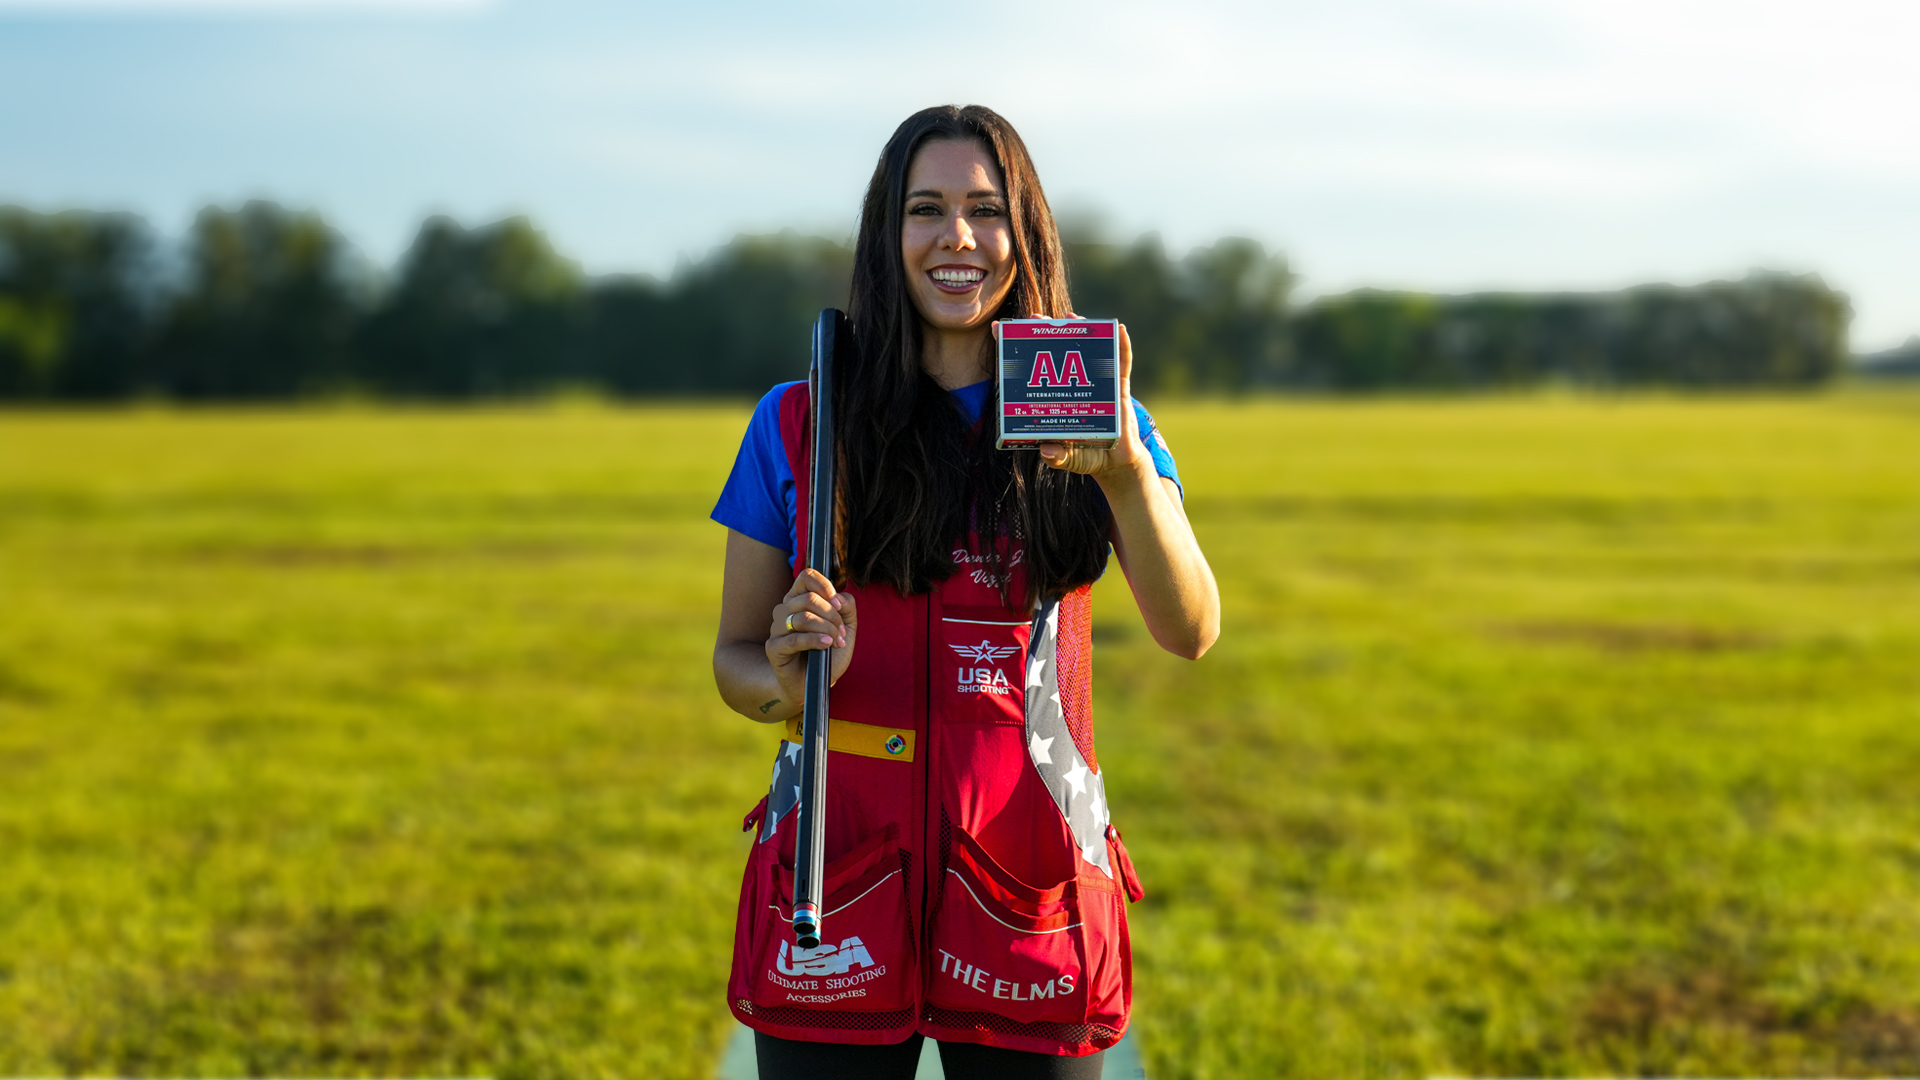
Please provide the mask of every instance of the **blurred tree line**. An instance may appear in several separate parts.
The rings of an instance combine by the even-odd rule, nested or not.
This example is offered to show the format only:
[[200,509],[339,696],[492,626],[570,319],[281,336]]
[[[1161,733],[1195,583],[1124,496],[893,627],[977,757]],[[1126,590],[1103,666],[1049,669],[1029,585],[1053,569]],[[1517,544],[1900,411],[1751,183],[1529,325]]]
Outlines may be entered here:
[[[641,275],[587,276],[524,217],[470,229],[443,216],[429,219],[392,270],[372,266],[317,215],[256,202],[202,211],[183,243],[166,243],[135,215],[0,208],[0,399],[107,400],[152,396],[183,400],[263,400],[346,392],[447,400],[540,393],[559,387],[591,387],[622,396],[757,393],[775,381],[804,375],[809,323],[821,307],[844,304],[852,254],[844,245],[791,233],[739,238],[663,280]],[[1176,257],[1153,235],[1125,245],[1086,231],[1066,243],[1074,300],[1081,313],[1124,317],[1142,361],[1135,374],[1142,390],[1216,392],[1258,387],[1347,391],[1524,386],[1548,381],[1580,385],[1786,386],[1815,383],[1836,373],[1846,356],[1847,300],[1814,277],[1764,274],[1694,287],[1647,286],[1616,293],[1431,295],[1364,290],[1294,306],[1287,263],[1250,240],[1227,239]]]
[[1646,285],[1611,293],[1575,294],[1494,293],[1448,296],[1366,290],[1318,301],[1294,317],[1290,379],[1301,384],[1348,390],[1418,387],[1443,388],[1528,385],[1547,381],[1581,386],[1666,385],[1697,387],[1809,385],[1835,376],[1848,355],[1849,302],[1814,276],[1756,272],[1741,280],[1688,287]]

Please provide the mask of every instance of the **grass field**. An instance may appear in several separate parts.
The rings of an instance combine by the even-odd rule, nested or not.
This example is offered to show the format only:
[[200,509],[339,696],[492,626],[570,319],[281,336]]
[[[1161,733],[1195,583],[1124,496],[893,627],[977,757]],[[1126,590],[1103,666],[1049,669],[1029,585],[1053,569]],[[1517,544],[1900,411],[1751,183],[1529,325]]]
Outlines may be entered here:
[[[1100,748],[1113,804],[1150,894],[1135,910],[1138,1036],[1155,1077],[1920,1073],[1920,395],[1893,393],[1754,400],[1564,399],[1161,407],[1225,600],[1221,644],[1195,665],[1156,652],[1114,573],[1097,600]],[[762,790],[773,736],[720,706],[708,670],[723,535],[707,518],[746,409],[563,407],[470,412],[347,411],[0,415],[0,1075],[708,1077],[729,1030],[722,994],[747,811]]]

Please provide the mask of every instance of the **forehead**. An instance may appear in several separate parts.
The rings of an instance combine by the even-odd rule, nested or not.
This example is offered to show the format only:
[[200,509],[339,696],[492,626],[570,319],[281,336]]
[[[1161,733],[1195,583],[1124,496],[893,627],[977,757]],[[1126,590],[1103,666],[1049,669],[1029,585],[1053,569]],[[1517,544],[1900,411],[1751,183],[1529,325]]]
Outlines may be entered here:
[[974,191],[986,190],[1005,195],[997,165],[989,149],[979,141],[940,139],[921,144],[908,168],[907,187],[908,191],[935,190],[950,198]]

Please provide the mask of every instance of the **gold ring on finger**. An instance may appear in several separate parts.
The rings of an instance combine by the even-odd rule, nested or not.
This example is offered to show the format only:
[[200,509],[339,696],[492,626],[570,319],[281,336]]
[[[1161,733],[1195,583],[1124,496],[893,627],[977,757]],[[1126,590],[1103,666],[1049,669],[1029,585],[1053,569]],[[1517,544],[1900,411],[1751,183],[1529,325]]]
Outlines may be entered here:
[[795,613],[789,613],[785,618],[784,625],[787,632],[790,633],[797,632],[793,622]]

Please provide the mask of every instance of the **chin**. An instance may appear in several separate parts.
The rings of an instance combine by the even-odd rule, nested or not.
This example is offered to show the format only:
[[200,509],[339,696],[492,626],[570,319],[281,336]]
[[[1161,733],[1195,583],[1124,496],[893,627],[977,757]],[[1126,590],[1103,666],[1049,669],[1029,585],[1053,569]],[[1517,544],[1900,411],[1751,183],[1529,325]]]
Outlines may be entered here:
[[969,296],[959,297],[937,292],[931,295],[920,295],[915,298],[915,306],[920,310],[923,321],[937,330],[955,332],[978,330],[988,327],[1006,298],[1006,290],[989,303],[983,289]]
[[991,320],[977,305],[970,305],[963,308],[950,302],[919,305],[923,320],[936,329],[951,331],[959,331],[977,328]]
[[944,317],[932,322],[938,329],[950,331],[969,331],[983,329],[991,322],[991,316],[984,312],[976,311],[960,315],[942,313]]

